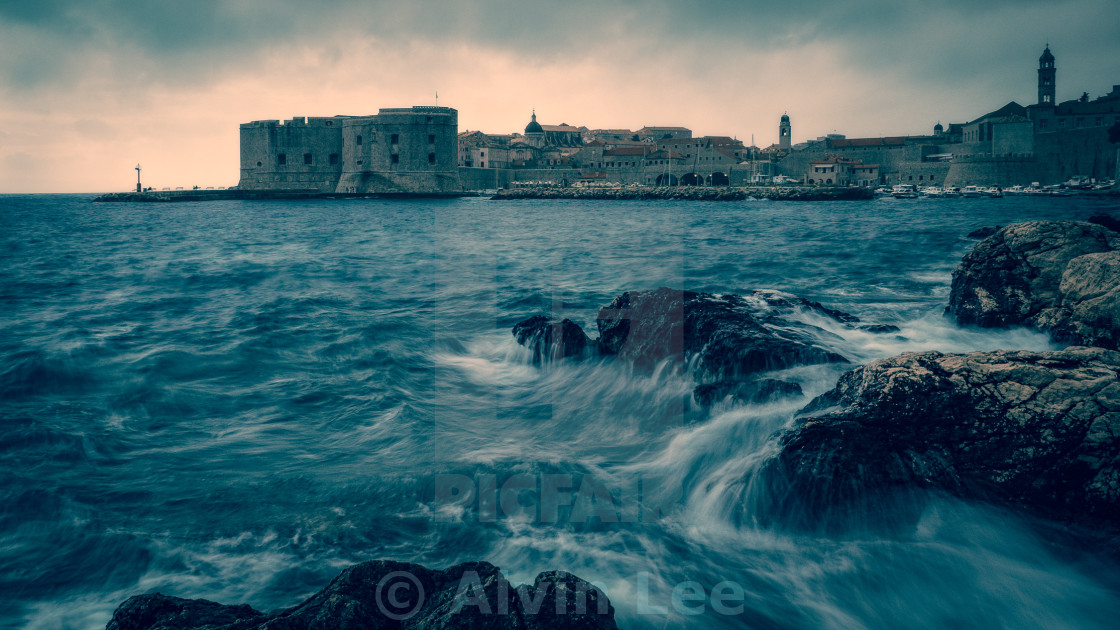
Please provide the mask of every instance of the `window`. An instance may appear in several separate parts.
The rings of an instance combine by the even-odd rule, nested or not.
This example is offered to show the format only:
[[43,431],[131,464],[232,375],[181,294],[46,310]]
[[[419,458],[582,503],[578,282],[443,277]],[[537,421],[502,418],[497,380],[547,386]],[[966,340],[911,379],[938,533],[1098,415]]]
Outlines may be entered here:
[[333,122],[334,121],[326,121],[325,124],[327,126],[332,126]]
[[1042,119],[1039,124],[1040,128],[1044,129],[1048,127],[1048,122],[1050,122],[1046,119]]
[[436,154],[434,153],[429,153],[428,156],[428,163],[431,164],[435,164],[436,162]]
[[339,155],[337,154],[330,154],[329,159],[329,164],[332,165],[337,165],[339,162]]
[[399,142],[399,134],[392,134],[391,136],[390,143],[393,144],[398,144]]
[[360,165],[364,162],[360,159],[355,162],[359,165]]
[[262,162],[259,161],[256,163],[257,167],[261,167],[262,166]]
[[428,137],[428,143],[430,144],[434,144],[435,142],[435,135],[433,134],[429,134]]
[[397,154],[392,154],[391,157],[391,164],[395,164],[399,163],[399,155]]
[[361,135],[357,135],[359,136],[356,136],[356,145],[362,145],[363,139]]
[[277,157],[277,163],[280,165],[285,165],[286,163],[286,154],[279,154]]
[[305,153],[303,157],[304,159],[304,164],[307,165],[311,165],[312,163],[312,154],[310,153]]

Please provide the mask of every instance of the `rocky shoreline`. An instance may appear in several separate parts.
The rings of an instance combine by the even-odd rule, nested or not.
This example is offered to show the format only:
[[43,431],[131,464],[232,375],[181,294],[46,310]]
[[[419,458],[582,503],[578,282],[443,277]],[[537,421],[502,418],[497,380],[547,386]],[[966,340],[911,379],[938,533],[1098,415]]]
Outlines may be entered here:
[[225,605],[201,599],[188,600],[156,593],[131,597],[118,607],[105,630],[292,630],[314,628],[345,630],[392,628],[403,630],[465,630],[499,628],[507,630],[541,630],[552,628],[575,630],[617,630],[613,607],[604,592],[572,574],[561,571],[550,571],[539,574],[532,585],[512,586],[497,567],[485,562],[466,563],[438,571],[415,564],[380,560],[354,565],[344,570],[328,586],[299,605],[277,612],[265,614],[245,605]]
[[[955,272],[947,314],[962,324],[990,327],[1031,326],[1072,347],[1049,352],[997,351],[960,354],[906,353],[847,371],[835,388],[811,401],[798,413],[793,426],[778,438],[779,452],[747,483],[770,489],[749,507],[761,521],[802,528],[869,520],[888,498],[928,488],[966,498],[1022,509],[1041,518],[1120,534],[1120,265],[1120,235],[1098,221],[1035,221],[984,230],[985,239],[966,255]],[[854,317],[792,295],[758,290],[741,296],[704,294],[665,289],[624,293],[598,312],[598,339],[591,339],[574,322],[537,316],[515,326],[515,338],[533,352],[535,362],[607,355],[645,369],[666,361],[686,367],[697,383],[692,402],[702,408],[729,397],[747,403],[802,395],[800,388],[774,374],[788,367],[849,361],[819,345],[823,331],[795,316],[800,311],[870,332],[892,332],[891,327],[862,324]]]
[[750,199],[765,199],[777,201],[850,201],[869,200],[874,198],[873,190],[863,188],[825,187],[727,187],[675,186],[671,187],[629,186],[592,188],[539,186],[519,188],[501,189],[491,198],[497,200],[534,199],[633,200],[652,200],[661,199],[699,201],[736,201]]

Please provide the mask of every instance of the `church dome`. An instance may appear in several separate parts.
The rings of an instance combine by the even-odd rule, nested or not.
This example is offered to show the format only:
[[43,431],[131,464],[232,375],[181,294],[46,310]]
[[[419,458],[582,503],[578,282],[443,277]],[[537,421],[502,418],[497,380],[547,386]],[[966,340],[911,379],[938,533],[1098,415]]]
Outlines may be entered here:
[[944,129],[940,122],[939,121],[936,125],[935,123],[934,131],[935,135],[939,135],[943,133]]
[[1055,57],[1052,54],[1048,46],[1047,46],[1042,54],[1039,59],[1040,63],[1053,62],[1055,61]]
[[536,119],[535,112],[534,110],[531,121],[525,128],[524,134],[537,133],[543,133],[543,129]]
[[782,123],[786,123],[790,122],[790,118],[789,118],[788,114],[783,114],[780,120]]

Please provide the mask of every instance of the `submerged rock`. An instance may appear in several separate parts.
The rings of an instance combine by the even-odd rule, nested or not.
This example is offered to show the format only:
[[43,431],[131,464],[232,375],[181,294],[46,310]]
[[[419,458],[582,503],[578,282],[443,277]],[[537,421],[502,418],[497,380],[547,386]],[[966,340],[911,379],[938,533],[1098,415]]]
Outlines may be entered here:
[[709,406],[729,396],[740,401],[750,403],[766,403],[787,397],[804,395],[802,389],[798,383],[775,379],[760,378],[743,381],[728,381],[716,383],[701,384],[694,388],[693,396],[700,405]]
[[590,343],[586,335],[580,326],[569,319],[564,319],[558,322],[542,315],[536,315],[516,324],[512,331],[518,343],[525,346],[531,350],[534,363],[539,363],[543,360],[581,356]]
[[1115,348],[1120,337],[1116,323],[1120,318],[1117,289],[1120,279],[1116,272],[1116,249],[1120,248],[1120,236],[1104,227],[1086,222],[1060,221],[1036,221],[1007,226],[983,241],[965,257],[954,272],[949,305],[946,310],[961,323],[990,327],[1021,325],[1033,326],[1049,332],[1059,341]]
[[599,347],[605,353],[617,355],[641,368],[651,368],[664,360],[689,365],[698,381],[712,383],[740,380],[757,373],[803,365],[849,362],[845,357],[816,345],[815,335],[828,335],[823,329],[788,318],[795,309],[804,309],[841,322],[855,318],[794,296],[771,291],[758,291],[747,296],[710,294],[661,288],[653,291],[623,293],[598,313],[597,324],[600,332]]
[[574,575],[557,570],[539,574],[533,585],[511,586],[497,568],[485,562],[467,563],[439,571],[413,564],[381,560],[355,565],[343,571],[330,585],[298,606],[268,616],[245,605],[227,606],[203,600],[185,600],[156,593],[132,597],[118,607],[106,630],[291,630],[313,628],[352,630],[371,628],[426,629],[472,629],[535,630],[548,628],[597,630],[617,628],[613,608],[604,592]]
[[999,225],[987,226],[979,228],[971,232],[967,236],[968,238],[979,239],[984,239],[994,234],[1003,227]]
[[873,505],[877,499],[901,487],[935,488],[957,495],[1025,507],[1044,517],[1115,525],[1120,515],[1120,352],[1096,348],[1076,347],[1050,352],[1002,351],[947,355],[936,352],[909,353],[874,362],[846,373],[834,389],[809,403],[794,429],[781,438],[781,452],[762,469],[777,502],[771,509],[810,518],[853,505]]

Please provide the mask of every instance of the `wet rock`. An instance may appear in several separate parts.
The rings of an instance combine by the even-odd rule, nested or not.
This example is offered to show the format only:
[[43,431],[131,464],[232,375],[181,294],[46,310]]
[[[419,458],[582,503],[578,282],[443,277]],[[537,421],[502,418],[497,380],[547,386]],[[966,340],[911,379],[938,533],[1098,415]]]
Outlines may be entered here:
[[512,331],[518,343],[531,349],[534,363],[540,363],[544,360],[582,356],[589,344],[589,340],[581,327],[569,319],[564,319],[558,322],[543,315],[536,315],[516,324]]
[[979,239],[984,239],[994,234],[1003,227],[995,224],[995,226],[987,226],[979,228],[971,232],[967,236],[968,238]]
[[881,334],[890,333],[896,333],[902,331],[898,326],[885,324],[867,324],[857,326],[857,329],[866,332]]
[[1115,349],[1120,348],[1120,250],[1080,256],[1070,261],[1064,272],[1059,286],[1060,302],[1058,307],[1043,310],[1036,319],[1036,325],[1051,332],[1056,339],[1071,340],[1081,345],[1089,345]]
[[742,381],[728,381],[698,385],[693,391],[693,395],[699,405],[709,406],[724,399],[729,396],[741,402],[757,404],[771,402],[783,398],[803,395],[802,389],[798,383],[774,379],[761,378]]
[[156,593],[130,598],[117,609],[106,630],[290,630],[314,628],[349,630],[376,628],[464,630],[473,629],[534,630],[548,628],[600,630],[617,628],[612,604],[603,592],[573,574],[556,571],[541,573],[532,585],[511,586],[497,568],[485,562],[467,563],[439,571],[413,564],[388,561],[373,561],[347,568],[324,589],[298,606],[268,616],[247,606],[225,606],[202,600],[186,600]]
[[1068,221],[1037,221],[1007,226],[983,241],[964,257],[954,274],[947,311],[961,323],[990,327],[1021,325],[1034,326],[1051,332],[1056,339],[1084,345],[1100,344],[1115,348],[1116,329],[1108,329],[1113,318],[1108,308],[1115,308],[1115,298],[1096,299],[1112,294],[1120,278],[1102,272],[1110,268],[1109,257],[1092,258],[1074,263],[1080,257],[1112,251],[1120,247],[1120,235],[1096,224]]
[[790,518],[813,518],[847,506],[870,505],[896,488],[933,488],[955,494],[1026,508],[1048,518],[1109,524],[1113,528],[1120,517],[1120,352],[1098,348],[1076,347],[1052,352],[1002,351],[947,355],[935,352],[909,353],[874,362],[846,373],[834,389],[809,403],[795,428],[781,438],[781,452],[762,469],[776,497],[798,497],[793,503],[779,500],[769,508]]
[[1120,233],[1120,220],[1108,214],[1097,214],[1090,217],[1087,221],[1094,224],[1104,227],[1114,232]]
[[[822,329],[788,318],[794,307],[813,310],[813,304],[791,295],[770,291],[755,292],[747,296],[709,294],[662,288],[652,291],[623,293],[598,313],[599,350],[632,362],[639,368],[651,369],[662,361],[688,365],[698,381],[708,383],[743,380],[753,374],[803,365],[843,362],[847,359],[816,344],[817,336],[828,335]],[[837,319],[823,310],[820,315]]]

